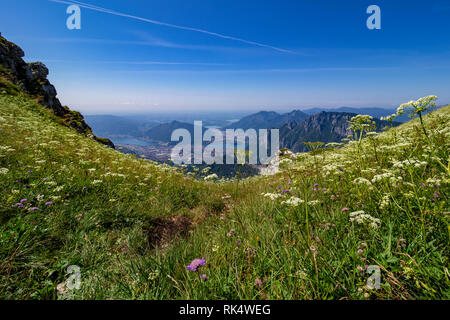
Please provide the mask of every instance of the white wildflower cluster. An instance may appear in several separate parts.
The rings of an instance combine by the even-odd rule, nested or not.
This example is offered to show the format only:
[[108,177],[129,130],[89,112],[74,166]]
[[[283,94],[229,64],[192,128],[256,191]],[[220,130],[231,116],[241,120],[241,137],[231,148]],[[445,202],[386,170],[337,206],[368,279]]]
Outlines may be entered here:
[[338,175],[340,172],[337,165],[332,164],[328,164],[323,166],[322,165],[321,171],[322,169],[322,172],[325,177],[332,175]]
[[125,178],[126,176],[126,175],[118,173],[114,173],[108,172],[100,176],[105,177],[110,177],[108,176],[114,177],[118,177]]
[[313,206],[320,204],[320,201],[318,200],[310,200],[312,201],[308,201],[308,205]]
[[4,146],[0,145],[0,151],[5,151],[11,148],[10,146]]
[[362,168],[361,173],[367,174],[370,174],[371,175],[376,173],[377,169],[373,168],[369,168],[365,169],[363,169]]
[[391,172],[386,172],[384,173],[375,175],[372,179],[371,182],[374,183],[381,181],[388,180],[391,184],[395,186],[399,183],[403,181],[403,179],[401,176],[397,176],[395,175]]
[[369,115],[357,115],[353,117],[352,117],[350,121],[349,120],[350,128],[354,131],[371,131],[374,127],[375,123],[376,122],[372,121],[373,117]]
[[9,169],[5,168],[0,168],[0,174],[5,175],[9,172]]
[[381,209],[385,209],[390,206],[391,202],[390,201],[390,196],[389,194],[385,194],[382,198],[379,204],[379,208]]
[[374,183],[378,182],[376,181],[381,181],[387,179],[388,179],[394,175],[390,172],[385,172],[385,173],[374,175],[374,177],[373,177],[371,182]]
[[407,159],[402,161],[394,160],[396,159],[392,160],[393,166],[394,168],[398,168],[400,169],[408,167],[413,167],[418,168],[422,167],[427,166],[428,163],[426,161],[422,161],[415,159]]
[[403,193],[403,196],[408,199],[411,199],[415,197],[415,195],[413,191],[410,191]]
[[271,198],[269,199],[274,200],[280,198],[281,196],[280,194],[272,193],[264,193],[260,194],[267,198]]
[[205,175],[211,170],[211,167],[205,167],[205,168],[201,170],[201,172],[204,176]]
[[367,214],[362,210],[358,211],[357,211],[350,213],[350,222],[354,222],[361,225],[365,225],[368,226],[373,229],[377,229],[381,223],[380,219],[375,218],[368,214]]
[[289,150],[284,149],[279,151],[279,155],[283,157],[284,158],[288,158],[295,159],[297,156],[298,155]]
[[381,151],[401,151],[408,148],[412,146],[412,143],[410,142],[402,142],[397,144],[391,145],[382,145],[377,148]]
[[285,204],[294,207],[296,207],[305,202],[305,201],[297,197],[293,196],[288,199],[284,201],[281,202],[281,204]]
[[397,115],[400,115],[407,111],[413,114],[426,112],[426,111],[430,110],[435,107],[437,105],[433,102],[438,99],[437,96],[433,95],[428,95],[430,96],[423,97],[415,101],[413,100],[408,102],[401,105],[397,108]]
[[380,120],[388,121],[390,122],[394,120],[398,115],[399,114],[395,113],[387,116],[381,117],[380,116]]
[[442,180],[441,179],[433,178],[428,178],[425,182],[431,186],[435,186],[440,187],[441,185]]
[[438,135],[439,134],[442,134],[446,136],[449,136],[450,134],[450,127],[444,127],[444,128],[437,130]]
[[214,173],[215,174],[211,174],[205,177],[204,176],[204,180],[209,181],[213,180],[218,179],[218,175]]
[[359,177],[355,179],[354,178],[353,183],[359,184],[363,184],[369,186],[373,185],[372,184],[369,180],[361,177]]
[[279,165],[285,167],[291,164],[292,164],[293,161],[291,159],[287,158],[284,158],[279,161]]

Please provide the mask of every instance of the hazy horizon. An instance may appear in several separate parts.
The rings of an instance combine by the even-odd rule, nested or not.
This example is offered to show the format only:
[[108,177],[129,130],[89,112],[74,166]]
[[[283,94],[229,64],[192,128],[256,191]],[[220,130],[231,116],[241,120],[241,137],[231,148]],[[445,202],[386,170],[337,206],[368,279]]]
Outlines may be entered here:
[[370,108],[386,110],[391,110],[396,108],[395,106],[387,107],[374,107],[370,106],[366,107],[363,106],[359,107],[352,107],[341,105],[343,106],[331,107],[324,106],[314,107],[297,107],[280,109],[275,107],[273,108],[262,108],[234,110],[235,109],[227,110],[221,109],[209,110],[207,111],[203,109],[172,109],[164,111],[160,110],[145,110],[132,112],[124,110],[119,111],[101,110],[97,112],[93,109],[82,114],[89,116],[101,115],[123,116],[156,115],[160,115],[181,114],[187,111],[191,113],[198,113],[199,115],[212,114],[239,114],[243,115],[248,114],[252,114],[260,112],[276,112],[281,114],[290,112],[295,110],[306,111],[316,109],[337,110],[341,108],[364,109]]

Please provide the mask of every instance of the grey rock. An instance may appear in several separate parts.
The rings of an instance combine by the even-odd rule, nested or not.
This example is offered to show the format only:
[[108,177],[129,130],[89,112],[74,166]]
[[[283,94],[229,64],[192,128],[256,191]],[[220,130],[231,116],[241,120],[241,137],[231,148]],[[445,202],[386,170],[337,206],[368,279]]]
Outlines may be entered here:
[[108,139],[102,139],[94,136],[91,129],[86,123],[80,113],[70,110],[68,107],[62,106],[57,96],[57,91],[47,78],[49,71],[47,67],[41,62],[27,63],[23,60],[24,52],[20,47],[4,38],[0,35],[0,65],[7,70],[6,73],[0,69],[0,71],[10,81],[18,86],[24,92],[38,99],[41,104],[52,110],[55,115],[62,118],[64,123],[69,126],[74,128],[78,132],[87,135],[92,135],[94,139],[110,147],[114,148],[114,144]]

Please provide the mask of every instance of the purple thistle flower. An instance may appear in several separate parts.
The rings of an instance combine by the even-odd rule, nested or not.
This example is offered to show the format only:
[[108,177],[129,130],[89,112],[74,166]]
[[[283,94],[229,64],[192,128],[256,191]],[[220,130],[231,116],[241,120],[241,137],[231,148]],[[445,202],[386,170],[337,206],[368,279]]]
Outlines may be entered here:
[[291,179],[288,183],[288,185],[291,185],[293,181]]
[[343,212],[349,211],[349,208],[345,207],[340,210]]
[[208,278],[206,274],[202,274],[201,273],[200,278],[205,281],[209,279]]
[[281,189],[282,187],[280,184],[278,187],[277,185],[277,189]]
[[51,201],[47,202],[46,201],[45,205],[48,206],[53,204],[53,202]]
[[26,172],[28,173],[32,173],[32,171],[30,170],[28,171]]
[[190,271],[194,271],[195,273],[200,266],[205,265],[206,262],[204,258],[196,258],[198,259],[194,259],[188,266],[187,264],[187,270]]
[[25,199],[20,200],[20,203],[23,203],[27,201],[26,197]]
[[255,286],[257,286],[258,288],[262,288],[263,284],[261,280],[258,278],[257,279],[256,278],[254,282]]
[[14,206],[17,207],[22,208],[25,206],[21,203],[16,203]]
[[420,185],[420,186],[425,187],[426,186],[425,183],[421,182]]
[[30,210],[28,211],[32,211],[39,210],[39,208],[37,207],[33,207],[28,209]]
[[46,181],[48,179],[46,178],[42,178],[42,181]]
[[284,189],[286,190],[282,190],[281,193],[282,194],[289,192],[291,191],[288,189]]
[[320,185],[316,183],[315,185],[314,183],[314,187],[316,187]]

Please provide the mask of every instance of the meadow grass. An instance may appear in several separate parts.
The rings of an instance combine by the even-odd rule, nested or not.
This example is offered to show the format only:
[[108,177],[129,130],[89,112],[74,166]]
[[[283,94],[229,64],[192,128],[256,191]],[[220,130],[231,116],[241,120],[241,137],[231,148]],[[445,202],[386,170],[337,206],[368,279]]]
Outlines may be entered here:
[[[448,261],[449,226],[448,222],[450,105],[423,117],[426,135],[418,119],[379,134],[359,135],[342,147],[335,144],[309,153],[295,154],[287,152],[280,162],[280,171],[277,175],[252,177],[238,181],[199,181],[184,175],[176,169],[112,150],[61,125],[56,117],[24,95],[0,94],[0,298],[8,299],[450,299]],[[65,284],[68,265],[78,265],[81,270],[81,289],[69,290]],[[371,264],[381,269],[381,288],[371,290],[366,286]],[[191,272],[185,267],[196,258],[204,258],[206,263]]]

